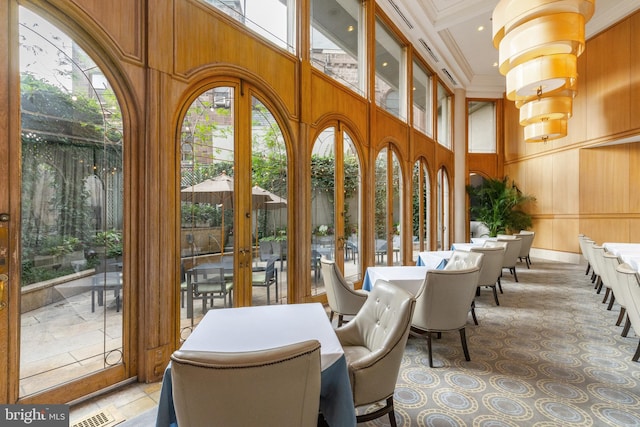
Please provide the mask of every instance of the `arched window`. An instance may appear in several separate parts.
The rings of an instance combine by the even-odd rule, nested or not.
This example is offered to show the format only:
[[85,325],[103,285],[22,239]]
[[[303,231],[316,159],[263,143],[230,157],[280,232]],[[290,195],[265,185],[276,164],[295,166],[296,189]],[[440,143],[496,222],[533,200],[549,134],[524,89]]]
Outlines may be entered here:
[[396,154],[389,145],[380,150],[376,159],[375,166],[375,252],[376,264],[384,264],[389,265],[400,264],[402,259],[401,230],[402,207],[403,187],[402,177],[399,160]]
[[344,276],[351,280],[357,280],[360,272],[360,259],[359,255],[360,241],[360,194],[361,182],[360,161],[352,138],[348,132],[339,126],[329,126],[319,133],[314,142],[311,160],[311,258],[312,287],[310,291],[312,295],[324,292],[319,263],[321,257],[335,259],[338,266],[343,272]]
[[[124,155],[123,124],[119,103],[104,72],[76,42],[61,30],[28,9],[19,7],[22,178],[21,259],[20,397],[56,389],[71,381],[88,376],[101,377],[94,382],[121,381],[126,378],[125,366],[129,352],[126,346],[123,313],[127,311],[129,285],[123,276],[123,250],[126,233],[123,212],[125,180],[123,166]],[[112,367],[120,374],[105,374]]]

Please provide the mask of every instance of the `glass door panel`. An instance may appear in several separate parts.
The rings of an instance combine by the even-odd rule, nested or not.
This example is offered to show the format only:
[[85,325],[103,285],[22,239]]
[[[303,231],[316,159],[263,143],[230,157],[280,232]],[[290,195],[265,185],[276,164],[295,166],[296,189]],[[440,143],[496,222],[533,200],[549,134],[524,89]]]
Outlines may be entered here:
[[324,284],[321,278],[320,267],[320,258],[325,258],[331,260],[335,260],[335,247],[336,243],[335,230],[336,219],[335,214],[335,197],[336,179],[335,175],[336,159],[336,130],[333,126],[322,131],[316,139],[312,150],[311,165],[311,204],[311,225],[312,229],[311,244],[311,263],[312,295],[324,294]]
[[283,134],[274,117],[264,104],[254,97],[252,103],[252,168],[252,210],[253,214],[252,239],[252,305],[261,305],[287,302],[287,258],[288,252],[287,191],[288,186],[287,173],[287,153]]
[[127,351],[124,345],[123,314],[128,312],[126,270],[123,260],[124,227],[123,210],[124,193],[122,119],[118,102],[104,73],[73,40],[56,27],[25,8],[19,8],[20,45],[22,182],[21,259],[20,398],[56,388],[65,383],[118,366],[124,366]]
[[361,219],[360,210],[361,190],[361,177],[359,160],[353,139],[347,132],[343,132],[343,172],[342,174],[344,182],[343,186],[344,192],[343,224],[344,228],[344,263],[343,274],[348,281],[356,282],[360,279],[361,264],[360,253],[361,242],[359,230],[361,229],[360,223]]
[[403,188],[399,161],[396,154],[389,148],[383,148],[379,153],[376,160],[375,183],[375,263],[387,265],[400,265],[402,258],[401,229],[400,219],[402,215],[402,210],[401,200]]
[[199,95],[189,107],[182,123],[181,142],[181,230],[180,234],[181,262],[180,292],[181,296],[181,337],[185,338],[210,307],[233,307],[234,269],[234,147],[235,139],[234,116],[235,112],[234,87],[213,87]]
[[419,252],[430,250],[430,187],[429,176],[426,161],[420,158],[414,165],[413,172],[413,191],[412,195],[413,221],[413,253],[412,260],[417,261]]

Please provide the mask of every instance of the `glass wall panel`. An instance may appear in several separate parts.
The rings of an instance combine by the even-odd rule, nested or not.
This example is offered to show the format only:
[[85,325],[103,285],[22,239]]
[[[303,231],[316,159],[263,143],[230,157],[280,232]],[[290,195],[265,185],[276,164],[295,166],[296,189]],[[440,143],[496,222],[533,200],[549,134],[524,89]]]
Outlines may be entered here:
[[313,66],[360,94],[364,94],[364,73],[366,69],[364,65],[364,27],[363,23],[364,11],[364,3],[359,0],[311,0],[311,62]]
[[375,37],[376,41],[375,52],[375,99],[377,105],[402,120],[406,120],[407,117],[406,62],[405,48],[399,43],[395,37],[381,21],[376,20]]
[[259,254],[254,253],[252,267],[252,305],[261,305],[287,302],[287,256],[288,248],[287,193],[288,183],[286,146],[282,132],[274,117],[264,104],[256,98],[252,98],[252,206],[254,226],[253,238]]
[[335,203],[336,173],[336,130],[333,126],[323,130],[316,139],[312,151],[311,168],[311,253],[312,295],[324,293],[324,284],[321,277],[320,268],[320,258],[335,260],[336,230]]
[[402,208],[401,201],[403,190],[399,160],[395,152],[388,148],[384,148],[378,154],[375,165],[375,211],[374,215],[375,223],[375,252],[376,264],[399,265],[402,259],[401,228],[400,218],[402,217]]
[[[232,306],[234,231],[234,116],[235,112],[234,87],[217,87],[205,91],[191,104],[183,120],[181,138],[181,231],[180,235],[181,251],[181,331],[183,339],[209,308]],[[210,269],[203,269],[205,264],[216,264]]]
[[432,75],[418,62],[414,60],[413,65],[413,126],[417,129],[430,136],[433,136],[432,113]]
[[496,153],[496,101],[468,101],[468,149],[469,153]]
[[413,174],[412,212],[413,218],[413,261],[417,261],[419,252],[430,250],[430,219],[431,215],[430,208],[430,184],[427,163],[423,158],[414,163]]
[[102,70],[73,40],[56,27],[22,6],[19,10],[22,180],[21,259],[20,397],[43,391],[124,363],[123,314],[128,286],[123,277],[123,254],[124,230],[123,121],[118,101]]
[[451,134],[452,124],[452,96],[444,86],[438,81],[437,90],[437,142],[450,149],[452,148]]
[[361,262],[359,249],[361,246],[360,230],[361,226],[360,202],[361,198],[361,171],[360,164],[354,142],[348,133],[344,131],[343,136],[343,170],[344,206],[342,210],[344,213],[345,241],[344,252],[345,263],[344,268],[344,275],[347,280],[356,281],[360,279],[360,266]]
[[200,0],[219,9],[236,20],[244,24],[248,28],[280,47],[295,53],[295,0]]
[[437,250],[449,250],[451,245],[449,229],[450,219],[450,201],[449,178],[446,169],[442,168],[438,171],[437,180],[437,187],[438,191],[437,198]]

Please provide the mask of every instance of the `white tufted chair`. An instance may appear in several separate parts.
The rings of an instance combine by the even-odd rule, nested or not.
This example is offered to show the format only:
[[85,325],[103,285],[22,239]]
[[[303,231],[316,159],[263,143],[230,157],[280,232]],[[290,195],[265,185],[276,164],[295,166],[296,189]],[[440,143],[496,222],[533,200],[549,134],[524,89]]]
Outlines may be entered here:
[[[497,291],[497,284],[499,283],[502,270],[503,260],[505,251],[505,247],[472,247],[470,252],[481,253],[483,256],[482,265],[480,271],[476,293],[478,295],[482,287],[488,287],[492,290],[496,306],[499,306],[499,301]],[[472,304],[471,313],[475,324],[478,324],[475,312],[475,300]]]
[[352,320],[335,331],[344,349],[351,382],[354,404],[356,408],[386,400],[386,405],[371,413],[365,413],[357,416],[358,423],[369,421],[388,414],[391,425],[395,427],[396,423],[393,404],[393,396],[415,306],[415,300],[410,293],[383,280],[378,280],[361,309]]
[[498,236],[497,241],[507,243],[503,263],[503,268],[507,268],[514,277],[514,281],[518,282],[516,267],[522,244],[522,239],[521,239],[512,235],[510,236]]
[[321,263],[322,274],[324,282],[329,306],[331,311],[329,320],[333,319],[334,314],[338,314],[338,326],[341,326],[343,322],[343,316],[347,315],[351,316],[356,315],[368,297],[368,292],[361,290],[354,290],[345,280],[343,276],[333,261],[322,258]]
[[173,397],[178,425],[182,427],[221,426],[228,427],[265,426],[316,426],[318,419],[321,373],[320,344],[316,339],[268,350],[226,353],[177,350],[171,357],[171,369]]
[[465,330],[469,309],[475,296],[480,270],[480,266],[474,266],[466,269],[456,270],[428,270],[426,278],[421,289],[416,297],[416,307],[411,327],[412,333],[416,335],[425,336],[427,340],[430,367],[433,367],[433,363],[431,343],[431,335],[434,331],[439,334],[446,331],[459,330],[463,349],[466,361],[470,360],[466,339]]
[[[616,267],[617,271],[621,273],[622,280],[621,285],[628,288],[630,298],[627,305],[627,315],[634,330],[637,336],[640,336],[640,277],[637,270],[636,270],[627,263],[623,263]],[[637,362],[640,358],[640,340],[632,360]]]
[[514,235],[522,240],[520,252],[518,257],[520,261],[525,261],[528,269],[530,268],[531,262],[530,255],[530,251],[535,236],[535,232],[525,230],[521,230],[520,232]]
[[444,268],[444,270],[460,270],[467,269],[474,266],[481,267],[483,258],[482,254],[466,251],[454,250],[451,256],[447,261],[447,263]]

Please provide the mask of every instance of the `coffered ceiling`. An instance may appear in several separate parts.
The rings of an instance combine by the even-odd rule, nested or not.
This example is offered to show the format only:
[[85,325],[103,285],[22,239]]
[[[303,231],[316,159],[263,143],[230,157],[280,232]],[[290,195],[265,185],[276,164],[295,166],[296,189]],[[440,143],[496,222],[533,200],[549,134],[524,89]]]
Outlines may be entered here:
[[[395,23],[430,65],[451,88],[461,88],[466,89],[468,97],[500,97],[504,91],[505,79],[494,65],[498,60],[498,51],[493,47],[491,15],[499,0],[376,0],[378,4]],[[586,30],[587,39],[595,35],[640,8],[640,0],[596,0],[594,17],[587,23]]]

